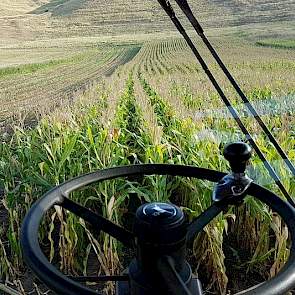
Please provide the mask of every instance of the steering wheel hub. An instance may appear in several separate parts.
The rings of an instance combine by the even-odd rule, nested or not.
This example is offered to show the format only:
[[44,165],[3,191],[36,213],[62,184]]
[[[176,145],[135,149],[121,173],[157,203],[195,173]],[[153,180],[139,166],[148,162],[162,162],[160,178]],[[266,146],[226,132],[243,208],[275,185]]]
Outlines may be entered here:
[[181,242],[184,240],[187,232],[186,229],[186,225],[184,215],[181,209],[175,205],[168,203],[153,202],[153,203],[144,204],[139,207],[136,212],[136,216],[134,226],[134,232],[137,238],[139,244],[144,244],[153,245],[159,248],[161,245],[165,247],[169,246],[169,244],[173,244]]

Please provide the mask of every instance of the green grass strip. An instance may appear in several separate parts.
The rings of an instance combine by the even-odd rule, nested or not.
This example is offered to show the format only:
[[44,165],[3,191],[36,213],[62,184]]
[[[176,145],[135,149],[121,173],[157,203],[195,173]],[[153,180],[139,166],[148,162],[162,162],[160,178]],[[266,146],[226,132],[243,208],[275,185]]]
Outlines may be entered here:
[[[64,59],[50,60],[45,62],[39,63],[26,64],[10,67],[0,68],[0,79],[3,77],[13,75],[18,75],[29,74],[37,72],[37,71],[46,69],[54,67],[58,65],[68,64],[73,63],[78,63],[89,56],[89,52],[85,53],[79,54]],[[104,58],[100,61],[104,62],[106,58],[107,59],[110,59],[114,54],[115,53],[111,50],[112,51],[106,51]]]
[[50,60],[49,62],[39,63],[29,64],[21,65],[14,67],[8,67],[0,69],[0,78],[5,76],[23,74],[28,74],[33,73],[39,71],[37,70],[45,69],[61,64],[65,63],[69,60],[64,60],[66,59],[62,60]]
[[283,49],[295,49],[295,40],[262,40],[255,43],[255,44],[260,46],[276,48]]

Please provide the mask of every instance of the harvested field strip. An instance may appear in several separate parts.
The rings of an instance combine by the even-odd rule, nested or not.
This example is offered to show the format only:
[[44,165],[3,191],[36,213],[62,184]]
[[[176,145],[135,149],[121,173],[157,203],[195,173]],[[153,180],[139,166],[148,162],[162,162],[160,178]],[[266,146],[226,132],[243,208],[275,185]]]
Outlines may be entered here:
[[4,80],[0,80],[0,100],[3,107],[0,114],[2,120],[27,108],[34,109],[35,106],[41,107],[51,101],[53,103],[62,99],[67,99],[67,95],[71,95],[91,82],[100,78],[104,75],[109,75],[119,66],[129,61],[138,52],[138,48],[130,48],[112,49],[101,52],[93,50],[88,52],[79,58],[71,58],[69,63],[61,64],[57,64],[51,67],[45,68],[37,72],[19,76],[12,76],[8,77]]

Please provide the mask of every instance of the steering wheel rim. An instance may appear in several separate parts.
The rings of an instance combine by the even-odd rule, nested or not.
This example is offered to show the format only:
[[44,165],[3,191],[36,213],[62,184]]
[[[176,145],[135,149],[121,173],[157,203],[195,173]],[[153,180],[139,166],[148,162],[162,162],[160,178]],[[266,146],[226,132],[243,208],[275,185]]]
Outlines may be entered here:
[[[63,202],[69,199],[65,198],[72,192],[91,183],[99,182],[116,178],[137,175],[167,175],[189,177],[206,180],[213,182],[217,182],[227,174],[218,171],[190,166],[177,165],[171,164],[140,164],[138,165],[122,166],[100,170],[74,178],[52,189],[37,201],[34,204],[26,215],[22,225],[21,234],[21,241],[24,257],[27,264],[41,280],[52,290],[58,292],[61,290],[69,290],[62,293],[67,295],[82,294],[89,295],[94,294],[99,295],[99,293],[78,283],[67,277],[59,271],[47,260],[40,247],[38,240],[38,234],[39,226],[44,215],[47,211],[55,205],[63,206]],[[289,204],[270,191],[254,183],[252,183],[248,189],[247,194],[259,199],[270,207],[274,211],[278,213],[287,225],[291,236],[292,242],[289,259],[285,265],[277,275],[271,279],[267,281],[235,294],[238,295],[263,294],[274,295],[283,294],[295,286],[295,223],[291,221],[295,219],[295,209]],[[211,221],[216,215],[209,220]]]

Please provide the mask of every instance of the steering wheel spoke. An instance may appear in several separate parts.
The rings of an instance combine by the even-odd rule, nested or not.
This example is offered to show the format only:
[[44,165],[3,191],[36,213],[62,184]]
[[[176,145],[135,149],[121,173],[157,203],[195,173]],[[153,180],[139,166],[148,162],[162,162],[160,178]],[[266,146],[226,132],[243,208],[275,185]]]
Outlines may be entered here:
[[215,203],[213,204],[192,221],[188,227],[187,242],[188,245],[191,246],[193,242],[195,237],[202,231],[204,227],[208,224],[218,215],[228,207],[228,203],[226,202],[221,202],[219,203]]
[[83,219],[97,229],[109,234],[116,239],[121,242],[126,246],[130,248],[133,248],[134,237],[133,233],[114,223],[86,208],[80,205],[65,197],[64,197],[63,201],[59,205]]

